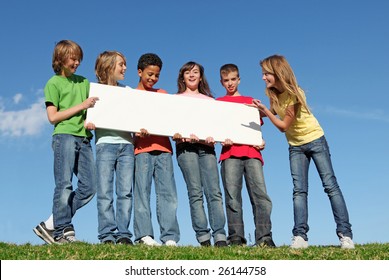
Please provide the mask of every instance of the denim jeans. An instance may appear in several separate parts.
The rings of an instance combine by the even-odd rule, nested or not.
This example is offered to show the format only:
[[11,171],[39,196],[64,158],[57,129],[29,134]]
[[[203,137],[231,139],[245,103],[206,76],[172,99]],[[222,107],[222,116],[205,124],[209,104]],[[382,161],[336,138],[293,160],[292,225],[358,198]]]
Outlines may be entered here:
[[[131,219],[132,207],[132,188],[134,176],[134,146],[130,144],[121,143],[115,144],[100,143],[96,147],[97,186],[98,233],[98,239],[102,242],[110,240],[114,242],[122,237],[131,238],[132,234],[129,229]],[[114,204],[114,179],[115,181],[116,205],[116,214]]]
[[309,231],[308,220],[308,205],[307,201],[308,193],[308,172],[310,160],[313,159],[322,182],[325,192],[328,196],[336,224],[336,232],[339,237],[344,236],[352,238],[352,232],[347,209],[346,204],[341,191],[338,185],[333,169],[331,161],[329,148],[326,140],[323,136],[311,142],[300,146],[289,146],[289,152],[290,168],[294,186],[293,193],[294,221],[293,235],[302,237],[307,240],[307,232]]
[[145,236],[150,236],[154,238],[151,215],[150,200],[152,181],[153,177],[156,195],[156,215],[160,228],[160,240],[164,243],[169,240],[179,241],[180,237],[179,227],[177,217],[177,210],[178,204],[177,193],[173,169],[172,153],[155,151],[142,153],[135,155],[135,175],[134,198],[134,226],[135,240],[137,241]]
[[272,203],[267,193],[263,172],[262,161],[253,158],[228,158],[221,163],[221,175],[223,183],[225,195],[226,210],[228,225],[229,240],[241,240],[246,243],[244,228],[242,201],[242,186],[244,177],[254,216],[255,232],[255,239],[258,244],[267,239],[272,239],[271,227],[272,227],[270,218],[272,209]]
[[[89,139],[83,137],[79,137],[68,134],[55,134],[52,139],[52,147],[54,154],[54,169],[55,187],[53,201],[53,217],[55,230],[54,237],[62,236],[64,228],[73,227],[71,218],[75,215],[76,211],[85,205],[92,199],[96,192],[96,174],[93,153]],[[73,191],[72,179],[73,181],[73,173],[77,178],[77,188]]]
[[222,195],[220,187],[217,161],[214,149],[200,144],[194,144],[184,143],[177,145],[177,160],[187,186],[192,224],[197,239],[200,243],[211,238],[210,230],[208,227],[208,222],[203,203],[204,203],[203,193],[205,193],[208,211],[209,223],[212,230],[212,234],[214,242],[226,240],[225,225],[225,216],[223,206]]

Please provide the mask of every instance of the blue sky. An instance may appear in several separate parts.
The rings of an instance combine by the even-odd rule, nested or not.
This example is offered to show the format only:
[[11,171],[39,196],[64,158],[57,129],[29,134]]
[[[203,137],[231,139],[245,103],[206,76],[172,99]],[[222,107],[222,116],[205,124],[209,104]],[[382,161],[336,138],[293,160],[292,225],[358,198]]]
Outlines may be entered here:
[[[388,88],[389,66],[389,1],[328,0],[280,1],[233,1],[225,0],[188,2],[184,1],[84,1],[56,3],[49,1],[23,1],[15,0],[4,3],[0,12],[0,51],[2,55],[0,67],[0,222],[0,241],[22,244],[26,243],[43,244],[31,229],[51,213],[54,184],[52,166],[51,136],[52,130],[45,113],[43,87],[52,74],[51,57],[55,43],[63,39],[71,39],[79,43],[84,51],[84,59],[77,72],[95,83],[94,63],[98,54],[105,50],[117,50],[125,54],[128,63],[125,84],[135,88],[138,80],[136,65],[140,55],[147,52],[156,52],[165,61],[158,86],[173,94],[177,91],[176,81],[179,68],[191,59],[204,65],[207,78],[216,97],[222,96],[224,91],[219,81],[219,67],[227,62],[239,65],[241,77],[240,92],[260,99],[267,104],[259,63],[261,59],[276,53],[285,55],[294,69],[299,83],[306,91],[309,105],[323,127],[330,146],[335,172],[347,203],[356,243],[389,242],[389,185],[387,175],[389,171],[387,146],[389,133]],[[264,169],[268,192],[273,202],[273,238],[277,245],[289,244],[292,236],[293,219],[292,200],[292,182],[289,172],[288,149],[285,137],[265,118],[262,133],[267,143],[264,153],[265,165]],[[315,167],[311,163],[309,203],[309,243],[313,245],[338,245],[335,226],[327,196],[323,192]],[[194,232],[191,227],[186,187],[174,157],[175,173],[179,197],[178,217],[181,230],[180,245],[197,245]],[[77,237],[83,241],[97,243],[97,220],[96,199],[94,199],[77,213],[74,220]],[[254,231],[251,207],[244,189],[244,209],[247,240]],[[154,219],[155,236],[159,238],[159,228]],[[155,214],[155,200],[151,206]]]

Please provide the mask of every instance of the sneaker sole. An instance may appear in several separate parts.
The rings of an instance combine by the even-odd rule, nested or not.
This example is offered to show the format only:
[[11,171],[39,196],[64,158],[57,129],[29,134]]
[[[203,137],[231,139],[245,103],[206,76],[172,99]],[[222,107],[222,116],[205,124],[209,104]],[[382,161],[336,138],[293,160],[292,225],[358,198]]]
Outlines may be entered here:
[[145,241],[139,240],[141,241],[137,241],[136,244],[148,246],[153,247],[157,247],[162,245],[159,243],[150,243],[152,244],[148,243],[143,242]]
[[33,229],[33,232],[40,238],[48,244],[52,244],[56,243],[52,237],[46,233],[46,232],[39,224],[37,227]]

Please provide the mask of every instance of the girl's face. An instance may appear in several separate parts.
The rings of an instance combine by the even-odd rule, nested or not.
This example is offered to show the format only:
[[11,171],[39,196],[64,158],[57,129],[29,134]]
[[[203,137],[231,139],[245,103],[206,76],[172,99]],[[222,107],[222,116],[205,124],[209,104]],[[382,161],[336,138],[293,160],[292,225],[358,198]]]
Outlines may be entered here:
[[115,81],[124,80],[126,69],[126,63],[124,59],[120,56],[118,54],[116,64],[113,73],[113,78]]
[[200,70],[198,65],[195,65],[192,69],[185,71],[183,74],[184,84],[185,82],[186,87],[192,90],[197,90],[200,82],[202,80]]
[[280,91],[279,84],[276,80],[276,79],[275,75],[272,74],[267,72],[263,69],[262,74],[262,78],[264,81],[266,85],[266,88],[275,88]]
[[148,65],[144,70],[138,69],[138,76],[140,77],[140,81],[145,91],[146,90],[151,90],[156,83],[158,82],[160,74],[160,67],[155,65]]
[[70,56],[70,57],[66,59],[65,63],[63,64],[62,75],[68,77],[75,73],[77,69],[80,64],[80,61],[78,57],[74,56]]

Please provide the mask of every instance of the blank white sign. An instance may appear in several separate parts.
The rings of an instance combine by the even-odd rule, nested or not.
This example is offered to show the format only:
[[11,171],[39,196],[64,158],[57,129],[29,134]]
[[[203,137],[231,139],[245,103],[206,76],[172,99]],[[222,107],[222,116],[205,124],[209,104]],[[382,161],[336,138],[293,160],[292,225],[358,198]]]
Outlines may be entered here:
[[189,97],[138,90],[128,88],[91,83],[89,96],[99,98],[94,107],[87,110],[87,122],[94,123],[97,128],[102,128],[126,131],[139,132],[141,128],[147,129],[150,134],[169,136],[179,133],[188,139],[191,133],[203,140],[210,136],[217,142],[223,142],[227,139],[231,139],[235,144],[261,145],[262,141],[262,135],[258,110],[243,104]]

